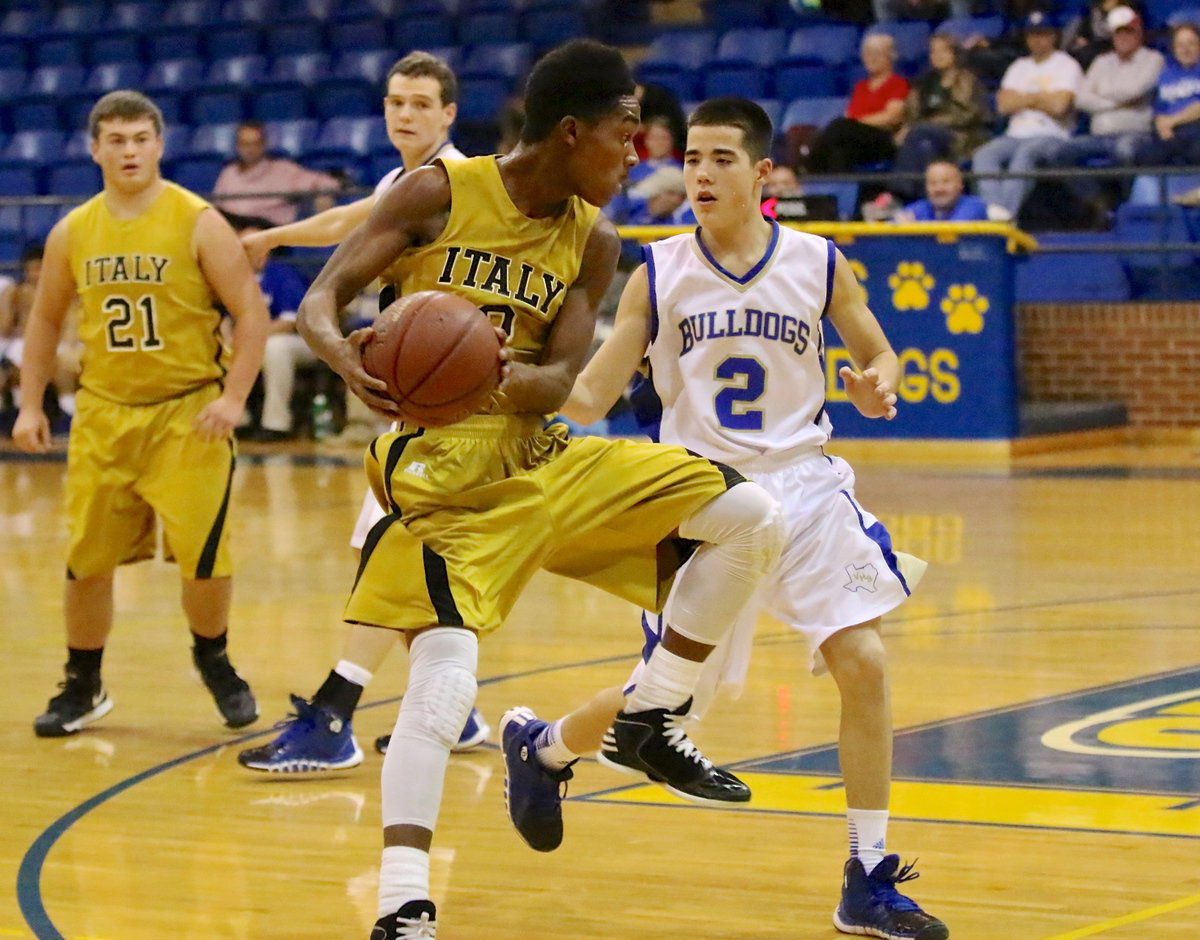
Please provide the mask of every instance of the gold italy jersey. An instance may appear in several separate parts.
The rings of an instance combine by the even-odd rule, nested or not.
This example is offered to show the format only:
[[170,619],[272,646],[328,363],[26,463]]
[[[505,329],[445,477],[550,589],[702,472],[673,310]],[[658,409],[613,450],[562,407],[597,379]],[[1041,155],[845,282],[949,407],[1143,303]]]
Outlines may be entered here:
[[219,336],[220,315],[194,253],[193,239],[197,218],[210,205],[192,193],[170,182],[146,211],[136,218],[118,219],[110,212],[102,192],[67,215],[68,256],[81,306],[79,333],[84,348],[80,385],[99,396],[121,404],[150,404],[175,398],[223,378],[225,350]]
[[534,364],[541,362],[547,338],[569,286],[577,279],[585,245],[600,211],[578,197],[569,198],[564,212],[552,218],[530,219],[514,205],[502,182],[495,155],[441,162],[450,182],[452,202],[444,230],[434,242],[405,251],[384,276],[396,284],[401,295],[437,288],[463,295],[484,310],[507,334],[513,361]]

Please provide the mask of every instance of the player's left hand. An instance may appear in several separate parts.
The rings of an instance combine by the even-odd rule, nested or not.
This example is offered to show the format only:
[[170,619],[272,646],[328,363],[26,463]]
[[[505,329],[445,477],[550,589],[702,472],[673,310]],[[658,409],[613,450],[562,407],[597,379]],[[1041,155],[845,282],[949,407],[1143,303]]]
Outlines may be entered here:
[[860,373],[856,372],[848,366],[843,366],[838,373],[845,386],[848,398],[864,417],[892,419],[897,415],[896,403],[897,398],[893,390],[879,375],[876,369],[869,368]]
[[223,395],[203,409],[194,421],[193,426],[198,436],[207,443],[230,438],[241,416],[244,404]]

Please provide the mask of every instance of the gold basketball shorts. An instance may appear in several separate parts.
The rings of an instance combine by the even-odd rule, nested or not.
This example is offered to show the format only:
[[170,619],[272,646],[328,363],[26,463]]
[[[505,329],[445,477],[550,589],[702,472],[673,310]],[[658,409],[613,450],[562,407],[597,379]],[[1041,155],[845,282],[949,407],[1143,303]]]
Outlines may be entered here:
[[500,626],[530,578],[539,568],[589,583],[648,609],[660,609],[682,557],[680,543],[671,536],[681,520],[743,478],[730,469],[673,446],[589,437],[570,439],[563,423],[545,424],[539,416],[477,416],[441,430],[399,429],[376,439],[365,459],[372,490],[388,513],[368,534],[356,583],[346,608],[346,621],[407,630],[436,625],[460,625],[486,633]]
[[227,521],[235,453],[233,440],[206,442],[197,437],[192,423],[201,410],[221,394],[215,382],[185,396],[150,405],[128,405],[113,402],[81,389],[69,439],[66,496],[70,530],[67,561],[69,576],[80,578],[107,573],[117,566],[155,557],[157,545],[156,517],[162,521],[165,558],[176,560],[185,579],[223,578],[231,574]]

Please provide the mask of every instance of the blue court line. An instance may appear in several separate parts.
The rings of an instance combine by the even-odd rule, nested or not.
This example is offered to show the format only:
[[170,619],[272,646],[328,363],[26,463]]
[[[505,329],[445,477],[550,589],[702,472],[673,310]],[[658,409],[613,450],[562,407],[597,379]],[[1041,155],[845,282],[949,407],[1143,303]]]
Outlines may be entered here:
[[[271,728],[221,742],[168,761],[127,778],[79,804],[60,817],[38,835],[24,855],[18,870],[16,889],[19,908],[26,922],[38,940],[65,940],[64,936],[54,924],[45,907],[40,884],[43,867],[51,849],[70,827],[99,806],[137,785],[174,768],[222,749],[273,734],[275,729]],[[478,681],[483,686],[546,673],[615,663],[635,659],[637,654],[626,654],[564,664],[550,665]],[[398,703],[403,696],[395,696],[360,706],[357,710],[361,711]]]

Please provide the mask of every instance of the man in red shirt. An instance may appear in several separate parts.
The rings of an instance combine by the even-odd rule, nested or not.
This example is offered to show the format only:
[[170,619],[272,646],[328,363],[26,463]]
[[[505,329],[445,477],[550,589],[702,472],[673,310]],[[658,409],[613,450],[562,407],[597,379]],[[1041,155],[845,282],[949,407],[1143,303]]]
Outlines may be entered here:
[[855,85],[845,115],[832,121],[815,141],[808,159],[808,169],[815,173],[849,172],[861,166],[891,160],[895,153],[894,134],[902,125],[905,103],[909,90],[908,82],[893,71],[896,55],[895,43],[891,36],[883,33],[872,33],[864,38],[861,49],[861,58],[868,75]]

